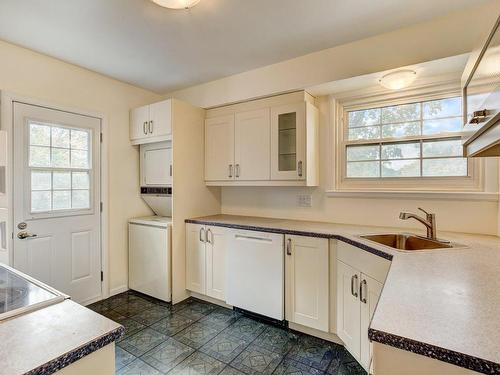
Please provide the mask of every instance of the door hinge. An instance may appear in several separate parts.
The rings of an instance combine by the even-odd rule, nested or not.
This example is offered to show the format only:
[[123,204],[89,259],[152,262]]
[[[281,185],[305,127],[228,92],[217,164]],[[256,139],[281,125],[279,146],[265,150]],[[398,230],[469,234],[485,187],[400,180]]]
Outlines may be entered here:
[[102,283],[104,279],[104,274],[102,270],[100,274],[101,280]]
[[100,202],[100,212],[103,212],[103,202]]
[[100,141],[102,144],[103,140],[103,133],[100,133]]

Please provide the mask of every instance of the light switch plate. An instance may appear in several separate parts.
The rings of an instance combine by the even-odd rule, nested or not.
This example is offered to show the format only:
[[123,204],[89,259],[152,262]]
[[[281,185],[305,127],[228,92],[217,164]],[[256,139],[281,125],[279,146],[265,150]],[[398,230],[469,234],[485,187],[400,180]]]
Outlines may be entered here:
[[297,195],[297,205],[300,207],[312,207],[312,195],[308,194],[299,194],[301,195]]

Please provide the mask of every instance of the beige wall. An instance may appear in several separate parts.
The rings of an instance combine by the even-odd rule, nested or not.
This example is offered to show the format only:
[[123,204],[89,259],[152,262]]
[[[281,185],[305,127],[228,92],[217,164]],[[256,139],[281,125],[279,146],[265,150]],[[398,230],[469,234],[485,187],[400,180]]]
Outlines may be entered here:
[[[329,115],[328,97],[323,97],[318,100],[320,112],[320,163],[321,179],[320,186],[315,188],[307,188],[289,187],[285,188],[267,187],[222,187],[222,212],[228,214],[237,214],[319,221],[329,221],[339,223],[374,225],[381,226],[394,226],[408,228],[414,227],[420,229],[424,228],[412,220],[403,222],[397,218],[401,210],[416,211],[417,207],[426,208],[436,213],[438,230],[444,230],[475,233],[492,234],[497,234],[497,226],[498,206],[497,202],[434,200],[427,200],[351,198],[327,197],[325,193],[328,188],[327,178],[329,165],[327,156]],[[297,194],[312,194],[312,208],[305,208],[297,206]]]
[[11,44],[0,41],[0,89],[24,96],[42,100],[53,104],[102,113],[107,117],[109,130],[109,273],[111,290],[127,286],[127,219],[131,217],[150,214],[151,212],[139,197],[138,156],[138,149],[130,145],[128,129],[129,123],[129,109],[160,99],[156,94],[132,86]]

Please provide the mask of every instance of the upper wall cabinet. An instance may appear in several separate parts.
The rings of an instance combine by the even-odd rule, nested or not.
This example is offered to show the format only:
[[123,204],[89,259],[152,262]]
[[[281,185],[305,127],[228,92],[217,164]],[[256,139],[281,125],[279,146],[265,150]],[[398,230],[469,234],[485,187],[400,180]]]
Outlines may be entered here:
[[310,95],[301,92],[253,101],[208,111],[205,126],[205,178],[207,185],[228,186],[317,186],[319,181],[318,170],[318,110],[313,104],[314,100]]
[[132,144],[136,145],[141,144],[170,140],[172,131],[172,99],[163,101],[131,110],[130,117],[130,137]]

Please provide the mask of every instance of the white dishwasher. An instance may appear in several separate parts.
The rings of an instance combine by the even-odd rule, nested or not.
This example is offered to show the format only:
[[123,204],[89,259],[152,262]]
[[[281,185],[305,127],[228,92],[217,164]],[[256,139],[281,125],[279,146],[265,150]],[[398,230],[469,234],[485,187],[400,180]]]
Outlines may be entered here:
[[279,320],[284,320],[284,235],[278,234],[250,231],[235,230],[229,232],[227,263],[227,293],[226,302],[231,305],[248,311]]

